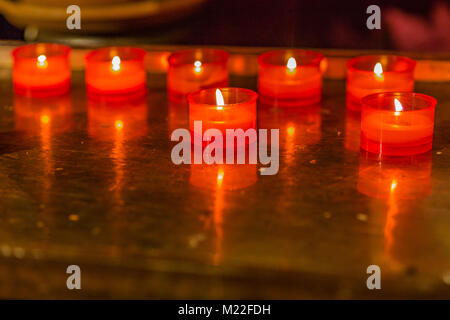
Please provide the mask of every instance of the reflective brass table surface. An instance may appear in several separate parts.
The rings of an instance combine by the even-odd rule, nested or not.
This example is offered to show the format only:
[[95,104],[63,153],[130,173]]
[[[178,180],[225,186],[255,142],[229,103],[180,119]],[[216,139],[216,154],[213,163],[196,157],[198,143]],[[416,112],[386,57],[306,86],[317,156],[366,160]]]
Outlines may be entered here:
[[[149,76],[149,93],[144,100],[127,101],[121,106],[110,107],[86,97],[82,72],[74,72],[71,94],[66,97],[37,101],[13,96],[9,70],[1,70],[0,79],[0,298],[11,298],[337,298],[450,298],[450,83],[417,83],[416,91],[434,96],[438,101],[433,151],[414,158],[376,160],[358,150],[359,120],[357,115],[347,113],[345,106],[345,80],[325,80],[321,108],[304,111],[283,112],[274,108],[259,106],[258,127],[280,129],[280,169],[276,176],[261,176],[257,165],[232,166],[221,169],[203,166],[173,165],[170,156],[172,145],[169,136],[173,129],[186,126],[187,107],[167,103],[164,75]],[[68,290],[66,268],[70,265],[81,266],[82,290]],[[378,265],[381,269],[381,290],[368,290],[366,285],[368,265]],[[256,89],[255,77],[233,77],[230,84]],[[222,170],[223,183],[217,184],[218,170]]]

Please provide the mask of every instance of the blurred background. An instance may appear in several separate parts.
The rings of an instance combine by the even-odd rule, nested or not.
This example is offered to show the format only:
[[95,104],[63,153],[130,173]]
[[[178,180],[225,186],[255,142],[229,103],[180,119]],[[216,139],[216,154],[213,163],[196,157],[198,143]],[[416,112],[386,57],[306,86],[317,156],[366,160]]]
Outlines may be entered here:
[[[401,0],[378,1],[292,0],[77,0],[0,0],[0,39],[20,39],[44,41],[61,41],[84,44],[91,42],[98,44],[103,42],[164,44],[263,46],[288,46],[322,48],[375,49],[426,52],[450,52],[450,1],[442,0],[400,1]],[[78,4],[81,9],[81,30],[66,30],[66,7],[71,4]],[[367,7],[373,3],[381,7],[381,30],[368,30],[365,22],[369,16],[366,12]]]

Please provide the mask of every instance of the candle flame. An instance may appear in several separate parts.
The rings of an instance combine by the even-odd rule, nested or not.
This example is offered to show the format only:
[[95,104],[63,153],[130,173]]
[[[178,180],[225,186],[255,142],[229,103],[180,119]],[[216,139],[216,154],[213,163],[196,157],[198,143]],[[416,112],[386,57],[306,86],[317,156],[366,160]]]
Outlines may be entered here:
[[383,70],[382,66],[380,62],[378,62],[374,67],[374,72],[377,77],[380,78],[383,76]]
[[198,60],[194,62],[194,70],[196,73],[200,73],[202,70],[202,66],[201,68],[202,64],[201,61]]
[[393,113],[397,116],[400,115],[400,112],[403,111],[403,107],[401,103],[398,99],[395,98],[394,100],[395,108],[395,113]]
[[225,103],[224,104],[224,99],[222,93],[220,89],[216,89],[216,98],[217,110],[222,110]]
[[290,57],[288,60],[287,64],[287,68],[288,68],[290,72],[292,72],[296,69],[297,65],[296,61],[294,57]]
[[37,65],[39,68],[43,68],[47,67],[48,63],[47,61],[47,57],[44,55],[39,55],[37,59]]
[[121,64],[121,60],[120,57],[116,56],[115,55],[112,59],[112,70],[115,71],[119,71],[121,67],[120,64]]

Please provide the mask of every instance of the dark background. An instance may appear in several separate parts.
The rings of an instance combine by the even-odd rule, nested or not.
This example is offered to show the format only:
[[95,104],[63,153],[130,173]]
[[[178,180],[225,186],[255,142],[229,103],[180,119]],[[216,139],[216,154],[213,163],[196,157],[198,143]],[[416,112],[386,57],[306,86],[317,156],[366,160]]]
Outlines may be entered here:
[[[368,49],[384,49],[437,52],[450,52],[450,1],[441,0],[419,1],[374,1],[290,0],[210,0],[199,12],[175,23],[145,30],[129,30],[125,34],[101,35],[101,37],[123,37],[144,39],[147,43],[180,44],[232,45],[247,46],[287,46],[329,48]],[[366,12],[367,7],[372,4],[380,5],[382,20],[381,30],[367,30],[366,21],[369,16]],[[0,27],[0,39],[23,39],[23,31],[13,27],[1,16]],[[56,39],[62,35],[54,35]]]

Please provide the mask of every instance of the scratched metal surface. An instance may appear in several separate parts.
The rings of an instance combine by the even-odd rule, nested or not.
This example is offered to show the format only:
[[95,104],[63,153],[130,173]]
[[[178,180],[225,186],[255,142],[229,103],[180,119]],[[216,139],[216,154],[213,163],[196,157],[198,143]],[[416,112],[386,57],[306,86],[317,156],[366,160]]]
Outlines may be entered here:
[[[434,148],[432,152],[416,159],[377,165],[358,150],[358,120],[345,112],[345,82],[325,80],[321,109],[307,113],[294,112],[285,114],[271,108],[259,108],[259,127],[280,128],[281,160],[279,173],[274,176],[260,176],[255,166],[225,169],[223,183],[218,187],[216,170],[173,165],[170,159],[169,133],[175,128],[185,125],[187,110],[181,106],[168,105],[162,76],[150,76],[150,88],[146,100],[119,108],[102,108],[86,99],[81,73],[74,73],[73,89],[69,98],[48,102],[30,102],[13,96],[9,70],[1,70],[0,98],[0,297],[7,298],[339,298],[450,298],[450,83],[416,84],[417,91],[432,95],[438,99]],[[366,267],[372,264],[380,265],[382,272],[382,291],[369,291],[366,287]],[[78,264],[82,271],[82,291],[66,290],[66,266]],[[255,88],[255,78],[234,78],[231,85]]]

